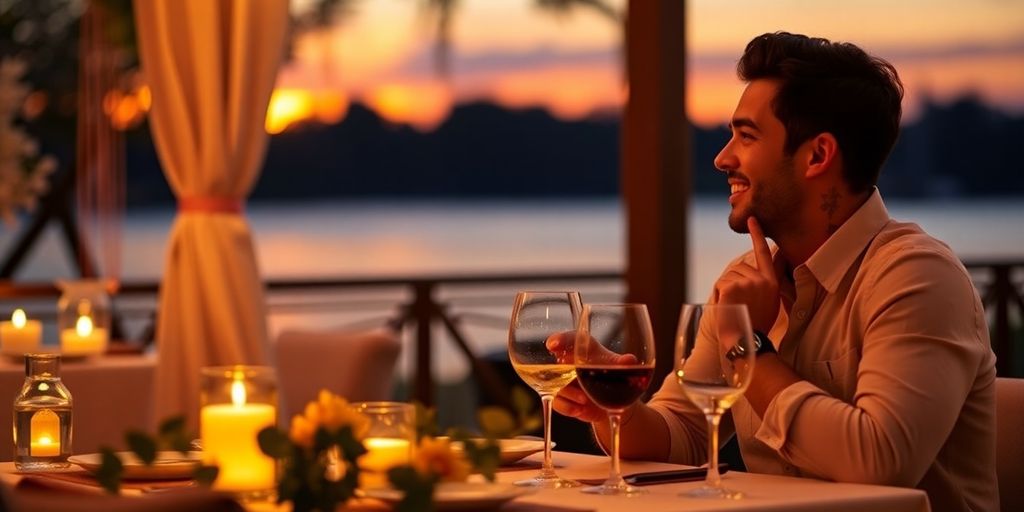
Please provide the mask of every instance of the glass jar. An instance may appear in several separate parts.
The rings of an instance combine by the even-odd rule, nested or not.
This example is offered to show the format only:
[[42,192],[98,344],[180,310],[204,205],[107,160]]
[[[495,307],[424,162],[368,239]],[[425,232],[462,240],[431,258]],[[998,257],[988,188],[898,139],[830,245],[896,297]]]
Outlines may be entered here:
[[104,353],[107,348],[111,324],[111,303],[108,293],[108,282],[104,280],[89,280],[63,281],[56,282],[62,293],[58,301],[57,327],[60,337],[61,353],[66,356],[86,356]]
[[72,452],[72,396],[60,379],[60,356],[56,354],[26,354],[25,359],[26,377],[22,388],[14,403],[13,425],[15,446],[14,461],[18,470],[44,470],[69,467],[68,457]]
[[416,420],[415,407],[408,403],[379,401],[353,403],[351,407],[365,416],[370,421],[363,443],[368,452],[359,459],[360,471],[360,487],[365,489],[388,486],[387,472],[391,468],[411,463],[416,441]]
[[219,466],[218,476],[212,485],[214,489],[232,493],[243,499],[263,499],[271,496],[276,486],[276,461],[261,452],[256,435],[263,429],[276,426],[278,393],[276,376],[272,367],[238,365],[201,368],[200,395],[200,437],[204,464]]

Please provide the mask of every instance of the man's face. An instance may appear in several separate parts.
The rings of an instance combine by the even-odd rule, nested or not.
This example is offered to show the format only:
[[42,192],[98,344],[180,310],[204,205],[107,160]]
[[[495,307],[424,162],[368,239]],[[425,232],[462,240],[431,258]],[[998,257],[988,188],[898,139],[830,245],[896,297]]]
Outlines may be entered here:
[[791,155],[785,155],[784,146],[786,136],[785,127],[773,113],[771,104],[778,88],[777,82],[770,80],[754,80],[748,84],[738,103],[730,123],[732,138],[714,159],[715,167],[727,174],[731,194],[728,200],[732,208],[729,217],[730,228],[738,233],[747,233],[747,218],[753,216],[758,219],[766,235],[773,238],[796,225],[796,220],[804,200],[800,181]]

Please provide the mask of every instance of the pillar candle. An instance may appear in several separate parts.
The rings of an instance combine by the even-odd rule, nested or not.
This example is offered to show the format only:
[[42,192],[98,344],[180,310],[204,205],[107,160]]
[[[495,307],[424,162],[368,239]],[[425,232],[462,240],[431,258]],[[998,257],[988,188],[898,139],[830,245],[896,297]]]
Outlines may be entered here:
[[258,432],[266,427],[276,425],[276,408],[270,404],[246,403],[244,390],[239,397],[232,390],[233,403],[208,405],[202,407],[200,414],[200,432],[204,463],[217,465],[220,469],[212,488],[232,492],[247,492],[271,489],[276,486],[275,461],[260,450],[257,439]]

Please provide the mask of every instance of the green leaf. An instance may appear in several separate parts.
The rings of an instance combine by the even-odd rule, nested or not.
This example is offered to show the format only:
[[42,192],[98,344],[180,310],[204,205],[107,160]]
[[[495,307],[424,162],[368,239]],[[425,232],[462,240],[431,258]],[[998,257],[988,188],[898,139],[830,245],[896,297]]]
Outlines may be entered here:
[[219,469],[217,466],[205,465],[200,465],[193,473],[193,477],[197,484],[206,487],[210,487],[213,483],[219,473]]
[[183,414],[166,419],[159,425],[158,434],[161,438],[168,438],[180,434],[184,434],[185,428],[185,418]]
[[409,465],[392,468],[388,471],[388,478],[394,487],[404,493],[402,498],[394,507],[395,512],[421,512],[434,510],[433,495],[436,484],[436,478],[422,476]]
[[146,465],[152,465],[156,458],[157,448],[157,444],[155,440],[145,433],[138,431],[128,431],[125,435],[126,443],[130,450]]
[[345,426],[339,430],[335,437],[335,441],[340,448],[342,453],[342,458],[351,463],[350,465],[355,466],[357,458],[368,452],[365,446],[358,440],[355,437],[350,426]]
[[492,406],[481,408],[478,412],[478,421],[485,435],[489,437],[500,438],[508,437],[516,430],[516,422],[512,415],[506,410],[500,407]]
[[292,454],[292,445],[287,435],[283,431],[273,427],[266,427],[258,433],[257,437],[258,445],[263,453],[273,458],[278,459],[285,458]]
[[467,458],[473,466],[476,471],[480,473],[489,481],[494,481],[497,469],[500,463],[500,447],[497,439],[488,439],[484,440],[469,440],[465,441],[464,448]]
[[120,486],[123,469],[123,464],[112,448],[104,446],[100,448],[101,458],[101,463],[100,467],[96,473],[96,477],[101,486],[109,493],[115,495],[119,493]]
[[519,417],[527,416],[535,408],[535,404],[534,400],[536,395],[530,393],[524,388],[520,386],[515,386],[511,391],[511,398],[512,406]]

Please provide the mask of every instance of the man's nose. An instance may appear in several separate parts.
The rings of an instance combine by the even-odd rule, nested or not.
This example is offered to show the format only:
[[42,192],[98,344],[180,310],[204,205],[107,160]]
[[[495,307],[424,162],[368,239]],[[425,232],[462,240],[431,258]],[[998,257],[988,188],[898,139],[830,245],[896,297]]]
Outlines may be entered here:
[[732,144],[731,141],[725,145],[717,155],[714,160],[714,164],[717,169],[722,172],[727,172],[738,168],[738,162],[731,149]]

